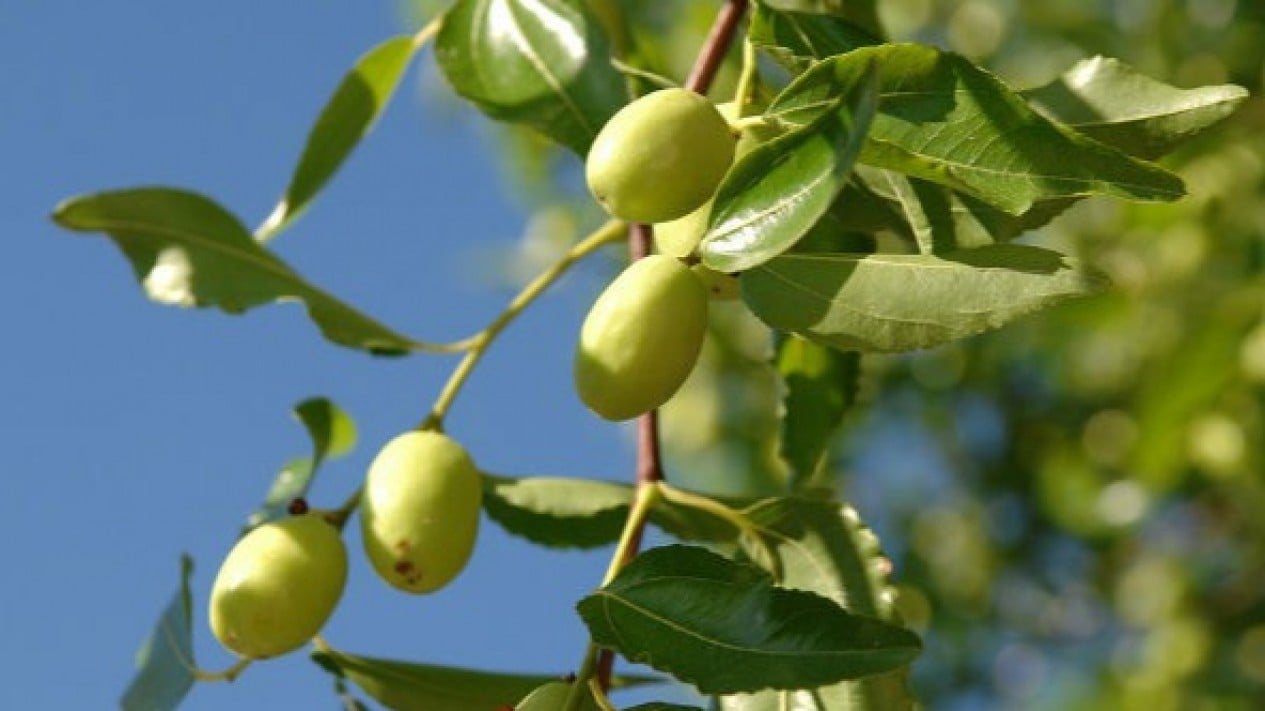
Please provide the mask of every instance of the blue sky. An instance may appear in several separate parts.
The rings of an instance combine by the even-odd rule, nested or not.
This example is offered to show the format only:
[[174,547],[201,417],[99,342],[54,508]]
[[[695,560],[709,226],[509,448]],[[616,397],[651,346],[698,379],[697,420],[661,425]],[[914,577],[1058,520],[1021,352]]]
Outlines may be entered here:
[[[211,579],[239,527],[283,462],[309,449],[301,428],[288,417],[291,405],[314,394],[332,397],[358,421],[362,443],[351,456],[330,464],[311,496],[315,505],[334,505],[355,487],[377,447],[421,418],[454,361],[433,355],[385,361],[325,343],[296,306],[270,306],[240,317],[159,306],[145,300],[121,254],[103,237],[60,232],[46,217],[59,199],[81,192],[153,184],[178,185],[211,195],[253,225],[265,216],[287,181],[309,125],[344,71],[367,48],[408,28],[393,2],[175,3],[152,0],[82,4],[55,1],[0,4],[1,157],[0,230],[8,247],[0,287],[7,327],[0,390],[5,464],[0,475],[0,522],[6,566],[0,593],[0,660],[8,673],[0,689],[0,708],[72,709],[113,707],[129,679],[132,654],[176,585],[179,553],[193,554],[197,650],[203,667],[220,669],[231,662],[206,629],[205,603]],[[431,339],[457,338],[477,330],[500,309],[509,294],[488,288],[474,266],[481,250],[514,243],[526,219],[497,172],[485,122],[469,109],[429,106],[420,85],[435,76],[426,52],[377,130],[302,220],[273,244],[280,255],[308,278],[409,335]],[[333,645],[354,652],[488,668],[564,673],[580,659],[585,635],[570,606],[600,578],[608,552],[553,554],[507,537],[487,521],[473,564],[454,585],[431,597],[405,597],[373,578],[352,538],[353,568],[344,602],[325,631]],[[629,432],[589,415],[570,390],[570,350],[587,302],[601,285],[601,268],[583,269],[505,334],[458,402],[447,426],[485,469],[506,473],[625,477],[633,466]],[[186,709],[335,708],[329,680],[301,653],[254,667],[234,685],[199,685]]]

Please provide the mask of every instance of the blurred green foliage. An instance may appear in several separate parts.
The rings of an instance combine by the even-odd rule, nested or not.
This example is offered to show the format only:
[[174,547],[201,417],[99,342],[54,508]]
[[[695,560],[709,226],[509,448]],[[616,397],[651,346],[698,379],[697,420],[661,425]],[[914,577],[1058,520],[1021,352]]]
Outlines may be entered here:
[[[961,52],[1019,88],[1040,85],[1086,56],[1115,56],[1158,80],[1182,87],[1230,82],[1246,87],[1254,97],[1228,121],[1161,162],[1184,176],[1190,196],[1170,205],[1090,199],[1023,241],[1060,248],[1095,265],[1115,283],[1108,293],[1041,313],[1000,331],[927,352],[864,359],[860,403],[830,460],[842,491],[877,532],[893,560],[904,619],[926,636],[926,652],[914,667],[914,688],[928,709],[1265,709],[1265,100],[1265,3],[1253,0],[884,0],[879,15],[892,39],[924,42]],[[671,480],[723,494],[774,493],[789,475],[777,456],[779,386],[772,370],[769,333],[738,303],[718,304],[701,366],[663,414]],[[502,255],[505,281],[519,282],[561,249],[597,213],[577,180],[578,162],[520,130],[488,125],[504,156],[511,187],[535,211],[515,256]],[[719,3],[709,0],[624,1],[638,65],[681,82]],[[730,96],[735,74],[731,61],[712,93],[719,101]],[[417,0],[427,13],[444,4]]]

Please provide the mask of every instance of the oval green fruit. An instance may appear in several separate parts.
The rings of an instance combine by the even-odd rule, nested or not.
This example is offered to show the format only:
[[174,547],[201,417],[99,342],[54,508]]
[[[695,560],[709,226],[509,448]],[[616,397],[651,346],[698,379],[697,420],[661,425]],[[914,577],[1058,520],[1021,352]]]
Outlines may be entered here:
[[368,558],[379,576],[395,588],[412,593],[432,592],[448,584],[464,569],[473,551],[477,535],[482,497],[481,475],[464,448],[445,434],[428,431],[411,431],[395,437],[383,447],[371,464],[365,482],[360,508],[363,544]]
[[319,632],[332,613],[341,597],[347,577],[347,553],[339,531],[317,514],[305,514],[262,524],[241,538],[225,559],[213,584],[209,605],[210,626],[216,638],[227,648],[244,657],[258,659],[272,657],[297,649]]
[[[571,691],[572,683],[564,681],[553,681],[545,684],[535,689],[514,706],[514,711],[559,711],[565,707],[565,703]],[[584,694],[579,707],[580,711],[595,711],[599,708],[594,701],[591,694]]]
[[635,262],[619,275],[596,300],[582,326],[574,364],[574,378],[579,396],[588,407],[606,419],[619,421],[634,418],[663,404],[681,387],[697,360],[706,330],[709,294],[694,273],[677,259],[661,255],[651,255]]
[[700,263],[692,266],[691,269],[702,283],[713,300],[727,301],[737,299],[740,295],[741,290],[738,276],[715,270]]
[[680,259],[684,259],[692,255],[706,232],[714,200],[709,199],[703,205],[684,216],[670,221],[654,225],[653,236],[656,249],[661,254]]
[[733,161],[736,139],[725,120],[706,98],[688,90],[675,88],[652,92],[630,103],[615,114],[597,134],[586,160],[586,178],[592,193],[611,215],[634,222],[659,223],[683,216],[708,201]]

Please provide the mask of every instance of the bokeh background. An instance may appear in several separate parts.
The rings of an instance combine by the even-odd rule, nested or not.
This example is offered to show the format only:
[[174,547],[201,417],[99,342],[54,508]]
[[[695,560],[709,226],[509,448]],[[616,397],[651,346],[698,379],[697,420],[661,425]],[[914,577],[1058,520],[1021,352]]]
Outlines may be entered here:
[[[9,251],[0,268],[5,319],[0,424],[6,455],[1,475],[0,708],[71,709],[113,707],[131,675],[131,656],[175,588],[181,551],[193,556],[198,661],[209,669],[231,663],[205,629],[204,601],[217,565],[282,464],[310,446],[288,409],[313,394],[331,397],[358,421],[361,446],[326,466],[311,496],[316,505],[334,505],[355,487],[379,444],[420,419],[453,363],[436,355],[384,361],[326,344],[295,306],[270,306],[240,317],[149,304],[108,240],[58,231],[46,217],[58,200],[79,192],[136,185],[173,184],[208,193],[255,225],[281,193],[314,116],[354,58],[384,38],[416,28],[438,3],[359,2],[175,4],[156,0],[89,3],[0,3],[0,232]],[[1116,289],[965,343],[907,356],[867,359],[864,405],[850,420],[833,459],[842,490],[878,532],[893,560],[905,616],[928,640],[912,680],[923,703],[934,709],[1255,709],[1265,706],[1265,109],[1256,97],[1232,119],[1165,161],[1186,178],[1191,197],[1171,206],[1090,200],[1029,240],[1080,254],[1113,278]],[[577,183],[575,166],[524,134],[495,127],[449,95],[426,52],[375,131],[305,217],[273,245],[302,274],[398,329],[424,339],[455,339],[482,327],[519,283],[596,220]],[[1178,87],[1234,81],[1259,96],[1265,77],[1265,6],[1254,0],[890,0],[881,9],[891,35],[955,48],[1019,86],[1037,85],[1094,53],[1118,57]],[[331,643],[350,652],[492,669],[564,673],[580,659],[585,637],[571,605],[599,580],[608,551],[550,553],[508,537],[489,522],[470,570],[442,593],[417,599],[389,591],[355,556],[346,599],[325,631]],[[503,336],[457,403],[448,427],[490,472],[628,478],[632,467],[631,431],[587,414],[570,389],[570,353],[580,318],[621,255],[581,267]],[[689,486],[731,492],[767,489],[773,385],[762,359],[768,342],[737,306],[722,311],[702,368],[665,416],[672,477]],[[330,678],[299,653],[255,667],[233,684],[198,685],[185,709],[337,708]],[[716,6],[712,0],[629,3],[651,29],[640,41],[662,71],[681,77]],[[688,701],[684,689],[653,695]]]

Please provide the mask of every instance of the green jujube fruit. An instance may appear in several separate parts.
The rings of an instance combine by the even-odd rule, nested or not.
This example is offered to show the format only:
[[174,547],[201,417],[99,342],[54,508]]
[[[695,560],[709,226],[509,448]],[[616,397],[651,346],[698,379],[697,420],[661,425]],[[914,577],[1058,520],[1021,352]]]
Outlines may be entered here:
[[631,264],[597,298],[582,326],[574,364],[574,377],[579,397],[589,408],[606,419],[618,421],[634,418],[663,404],[681,387],[697,360],[706,330],[709,294],[695,274],[679,260],[661,255],[650,255]]
[[482,497],[482,477],[465,449],[449,436],[431,431],[410,431],[394,438],[384,446],[370,465],[364,486],[360,508],[363,544],[367,556],[378,575],[395,588],[412,593],[432,592],[448,584],[464,569],[473,551],[477,535]]
[[[514,706],[514,711],[561,711],[570,693],[572,684],[564,681],[553,681],[545,684],[535,689]],[[598,707],[592,698],[592,694],[586,694],[579,706],[580,711],[596,711]]]
[[660,254],[681,259],[689,258],[695,251],[707,229],[714,200],[708,199],[703,205],[682,217],[666,222],[654,225],[653,236],[655,247]]
[[741,291],[741,287],[738,276],[718,271],[700,263],[692,266],[691,269],[702,283],[713,300],[730,301],[739,298]]
[[255,659],[273,657],[297,649],[319,632],[336,607],[344,589],[347,575],[347,553],[339,531],[317,514],[309,513],[263,524],[253,529],[238,541],[223,562],[213,584],[209,605],[210,625],[214,635],[226,648],[244,657]]
[[710,198],[733,161],[736,138],[723,117],[706,98],[688,90],[675,88],[652,92],[623,107],[599,130],[586,159],[586,178],[591,192],[611,215],[634,222],[657,223],[681,217],[700,206]]
[[[699,207],[684,216],[654,225],[654,240],[657,251],[665,255],[685,259],[694,253],[707,230],[714,201],[714,194]],[[738,160],[761,144],[780,134],[775,128],[758,126],[742,130],[735,146],[734,161]],[[718,112],[729,122],[738,121],[736,105],[731,101],[716,106]]]

